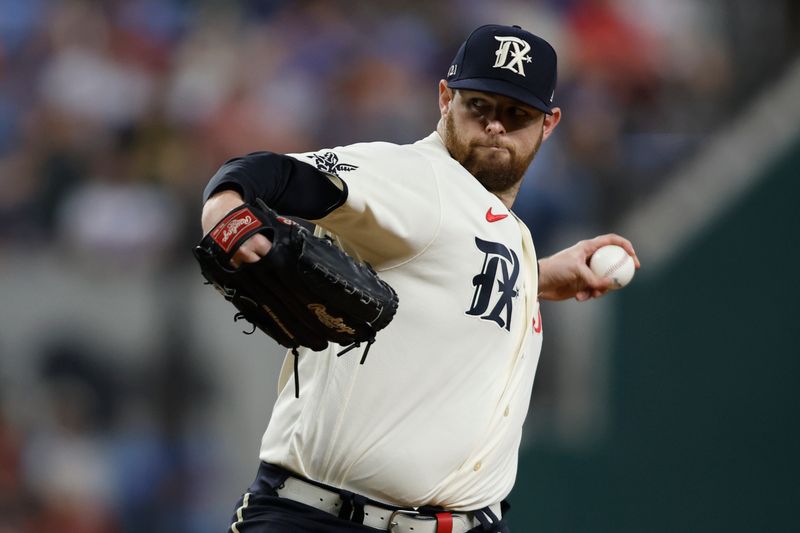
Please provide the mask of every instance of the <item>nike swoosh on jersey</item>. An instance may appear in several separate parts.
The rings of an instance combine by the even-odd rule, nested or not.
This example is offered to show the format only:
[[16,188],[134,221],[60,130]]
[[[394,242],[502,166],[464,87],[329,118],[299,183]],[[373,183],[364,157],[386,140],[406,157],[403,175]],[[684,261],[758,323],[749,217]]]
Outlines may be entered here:
[[494,222],[504,219],[509,215],[507,214],[496,214],[492,213],[492,209],[491,207],[487,210],[486,215],[486,220],[491,223]]

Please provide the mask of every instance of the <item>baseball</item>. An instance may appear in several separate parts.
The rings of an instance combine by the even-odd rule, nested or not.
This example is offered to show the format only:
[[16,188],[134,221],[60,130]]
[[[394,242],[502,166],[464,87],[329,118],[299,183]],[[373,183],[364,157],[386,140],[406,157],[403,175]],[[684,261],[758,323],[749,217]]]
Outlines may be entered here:
[[589,265],[592,271],[597,275],[603,277],[609,277],[613,279],[615,289],[621,288],[627,285],[633,278],[635,271],[635,266],[633,258],[621,247],[617,245],[607,245],[598,249],[591,257]]

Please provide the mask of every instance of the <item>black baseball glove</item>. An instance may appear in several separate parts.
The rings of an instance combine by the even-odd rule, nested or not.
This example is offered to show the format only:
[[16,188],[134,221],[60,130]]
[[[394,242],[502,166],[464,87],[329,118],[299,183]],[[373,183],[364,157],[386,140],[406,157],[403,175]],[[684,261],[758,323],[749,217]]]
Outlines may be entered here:
[[[330,239],[316,237],[308,230],[290,219],[278,215],[259,200],[259,205],[244,204],[228,213],[202,240],[193,250],[204,277],[229,301],[238,309],[234,320],[245,319],[281,344],[296,351],[297,347],[304,346],[316,351],[325,349],[330,341],[353,348],[363,342],[373,343],[377,332],[389,324],[397,310],[398,298],[392,287],[380,279],[369,264],[356,261],[341,250]],[[257,263],[246,263],[234,270],[229,261],[241,244],[256,233],[262,233],[273,243],[270,251]]]

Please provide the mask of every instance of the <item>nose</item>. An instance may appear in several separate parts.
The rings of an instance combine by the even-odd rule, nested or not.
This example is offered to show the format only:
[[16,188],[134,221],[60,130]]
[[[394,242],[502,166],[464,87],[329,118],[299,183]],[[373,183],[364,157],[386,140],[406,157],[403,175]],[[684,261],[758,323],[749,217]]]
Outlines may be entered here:
[[487,121],[485,129],[487,134],[493,135],[497,135],[505,133],[505,128],[501,121],[496,118]]

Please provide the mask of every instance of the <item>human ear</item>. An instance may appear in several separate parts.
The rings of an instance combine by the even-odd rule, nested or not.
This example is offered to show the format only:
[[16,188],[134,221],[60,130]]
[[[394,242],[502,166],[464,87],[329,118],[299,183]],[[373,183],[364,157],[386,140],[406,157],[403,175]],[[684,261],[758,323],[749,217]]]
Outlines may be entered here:
[[442,79],[439,83],[439,101],[440,115],[445,116],[449,111],[450,105],[452,101],[453,97],[453,92],[448,88],[446,80]]
[[560,121],[562,115],[560,107],[553,107],[551,115],[544,114],[543,132],[542,141],[546,140],[553,132]]

